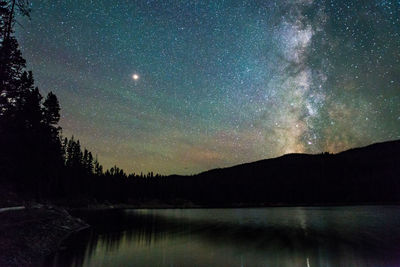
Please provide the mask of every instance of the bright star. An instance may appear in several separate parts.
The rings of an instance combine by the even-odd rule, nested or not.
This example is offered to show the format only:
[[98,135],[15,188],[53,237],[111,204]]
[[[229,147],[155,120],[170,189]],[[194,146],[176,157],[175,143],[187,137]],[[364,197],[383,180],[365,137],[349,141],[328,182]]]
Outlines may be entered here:
[[140,77],[139,75],[135,73],[135,74],[132,75],[133,80],[137,81]]

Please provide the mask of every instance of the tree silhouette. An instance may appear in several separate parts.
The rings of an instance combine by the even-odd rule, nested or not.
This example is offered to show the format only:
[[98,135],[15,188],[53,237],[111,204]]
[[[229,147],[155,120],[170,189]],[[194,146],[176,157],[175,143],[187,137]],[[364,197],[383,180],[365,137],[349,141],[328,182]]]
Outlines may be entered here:
[[58,100],[56,96],[56,95],[51,92],[47,95],[46,99],[43,104],[44,108],[44,120],[45,124],[52,125],[57,125],[60,119],[60,108]]
[[3,40],[7,42],[10,38],[13,31],[13,27],[16,20],[15,19],[15,12],[17,11],[23,16],[31,17],[30,16],[30,14],[31,10],[29,6],[29,1],[27,0],[12,0],[8,1],[1,1],[0,6],[2,7],[3,23],[3,27],[2,31],[3,35]]
[[166,177],[152,172],[128,175],[116,165],[106,170],[87,148],[82,148],[80,141],[73,137],[61,139],[61,128],[58,124],[60,119],[60,107],[56,94],[49,92],[44,100],[35,84],[32,72],[26,70],[26,66],[13,31],[16,11],[29,17],[29,2],[25,0],[0,1],[0,182],[14,183],[23,192],[37,198],[67,199],[69,206],[76,200],[124,202],[137,203],[156,200],[172,204],[180,203],[184,201],[210,206],[239,204],[244,205],[287,204],[343,203],[389,201],[400,201],[400,152],[400,141],[381,144],[367,148],[336,154],[303,155],[295,154],[273,159],[221,169],[212,170],[194,176],[183,176],[173,175]]

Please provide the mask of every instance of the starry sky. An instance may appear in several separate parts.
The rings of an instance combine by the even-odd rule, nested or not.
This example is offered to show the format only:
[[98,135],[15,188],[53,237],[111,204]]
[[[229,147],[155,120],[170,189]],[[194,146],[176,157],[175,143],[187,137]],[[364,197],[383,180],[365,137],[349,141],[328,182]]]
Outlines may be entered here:
[[16,33],[29,69],[33,71],[36,83],[44,94],[52,90],[58,97],[61,104],[63,135],[69,137],[73,134],[86,147],[98,156],[100,162],[107,168],[115,164],[128,172],[149,172],[188,174],[273,157],[292,152],[319,153],[324,151],[337,152],[351,147],[400,138],[400,1],[284,0],[275,1],[245,0],[162,0],[157,1],[99,0],[88,1],[68,0],[32,0],[31,21],[21,18]]

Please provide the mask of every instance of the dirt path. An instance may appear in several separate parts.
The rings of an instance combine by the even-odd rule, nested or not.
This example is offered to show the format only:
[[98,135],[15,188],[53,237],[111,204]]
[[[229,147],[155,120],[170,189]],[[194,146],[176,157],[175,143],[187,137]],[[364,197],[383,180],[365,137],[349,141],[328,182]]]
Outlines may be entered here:
[[16,206],[14,207],[10,207],[0,208],[0,213],[6,212],[9,211],[21,210],[25,209],[25,206]]

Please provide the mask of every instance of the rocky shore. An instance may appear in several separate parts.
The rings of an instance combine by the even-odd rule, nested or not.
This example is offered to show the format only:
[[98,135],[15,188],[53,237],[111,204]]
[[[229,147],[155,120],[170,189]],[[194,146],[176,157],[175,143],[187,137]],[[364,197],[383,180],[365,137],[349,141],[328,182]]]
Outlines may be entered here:
[[29,207],[5,210],[0,213],[0,266],[40,266],[43,258],[59,249],[61,242],[71,234],[89,226],[83,221],[70,215],[65,209],[50,205],[44,205],[36,204]]

